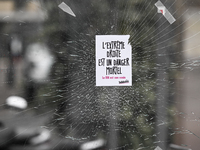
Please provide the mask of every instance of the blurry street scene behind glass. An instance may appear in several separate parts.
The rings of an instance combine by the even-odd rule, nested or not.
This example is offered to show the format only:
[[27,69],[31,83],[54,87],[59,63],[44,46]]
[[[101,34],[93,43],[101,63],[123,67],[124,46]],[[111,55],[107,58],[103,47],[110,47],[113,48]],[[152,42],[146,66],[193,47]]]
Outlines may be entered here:
[[[19,150],[23,149],[30,150],[62,150],[172,150],[197,150],[200,146],[200,132],[199,128],[200,106],[199,96],[200,90],[200,47],[199,43],[200,35],[200,2],[194,0],[85,0],[0,0],[0,149]],[[130,35],[128,42],[131,46],[131,67],[132,77],[131,86],[96,86],[96,35]]]

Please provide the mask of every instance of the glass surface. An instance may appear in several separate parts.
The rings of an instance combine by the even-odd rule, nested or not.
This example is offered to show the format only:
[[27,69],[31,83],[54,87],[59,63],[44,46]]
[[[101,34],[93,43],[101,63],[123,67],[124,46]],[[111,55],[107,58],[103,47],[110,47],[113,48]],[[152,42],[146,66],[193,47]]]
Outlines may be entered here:
[[[186,149],[198,149],[200,138],[199,121],[200,115],[199,102],[200,84],[200,41],[200,2],[196,0],[110,0],[31,0],[27,1],[19,0],[0,0],[0,99],[0,119],[4,125],[0,132],[0,137],[4,135],[4,130],[21,131],[14,138],[20,137],[20,135],[35,128],[45,129],[51,134],[49,142],[42,142],[41,146],[45,144],[55,149],[65,149],[73,147],[72,142],[82,147],[87,142],[96,140],[103,145],[105,149],[130,150],[152,150],[160,148],[164,150],[176,150],[179,146]],[[96,86],[96,54],[95,39],[96,35],[130,35],[129,42],[132,48],[131,70],[132,74],[132,86]],[[28,106],[24,111],[13,107],[7,107],[6,99],[10,96],[20,96],[26,99]],[[12,137],[7,140],[15,147]],[[113,77],[118,76],[113,73]]]

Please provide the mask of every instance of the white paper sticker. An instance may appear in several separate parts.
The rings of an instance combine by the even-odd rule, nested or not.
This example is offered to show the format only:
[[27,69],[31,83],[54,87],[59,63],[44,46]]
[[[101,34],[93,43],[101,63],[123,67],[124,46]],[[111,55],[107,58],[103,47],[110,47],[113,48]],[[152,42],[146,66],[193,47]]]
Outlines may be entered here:
[[155,5],[158,9],[158,13],[162,13],[166,19],[167,19],[170,24],[173,24],[176,20],[168,10],[167,8],[166,10],[166,8],[160,0],[158,0],[155,4]]
[[59,5],[57,6],[65,12],[75,17],[76,17],[76,16],[69,6],[63,2]]
[[130,35],[96,35],[96,86],[132,86],[132,49],[130,44],[129,43],[128,44]]
[[154,149],[157,150],[163,150],[158,146]]

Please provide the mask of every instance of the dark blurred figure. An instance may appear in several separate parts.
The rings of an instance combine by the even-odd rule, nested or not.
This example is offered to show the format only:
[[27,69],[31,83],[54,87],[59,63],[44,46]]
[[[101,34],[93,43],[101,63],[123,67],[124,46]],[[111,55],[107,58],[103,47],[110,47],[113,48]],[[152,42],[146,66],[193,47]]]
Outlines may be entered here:
[[22,52],[23,48],[22,40],[20,36],[16,34],[14,34],[11,38],[9,42],[8,48],[9,54],[9,66],[7,80],[8,85],[11,87],[14,85],[15,79],[14,80],[15,72],[15,63],[18,63],[21,57]]

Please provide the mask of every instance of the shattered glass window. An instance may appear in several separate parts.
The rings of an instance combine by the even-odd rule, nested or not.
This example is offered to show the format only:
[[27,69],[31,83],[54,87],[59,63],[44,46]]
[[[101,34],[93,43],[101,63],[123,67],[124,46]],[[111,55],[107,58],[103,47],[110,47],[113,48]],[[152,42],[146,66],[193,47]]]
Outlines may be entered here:
[[[179,150],[199,149],[200,137],[199,126],[200,112],[199,108],[200,72],[200,51],[199,47],[200,31],[200,2],[195,0],[85,0],[0,0],[0,114],[0,149],[51,150],[49,149],[59,150],[63,149],[78,150]],[[124,43],[122,37],[129,37]],[[130,51],[125,51],[128,46]]]

